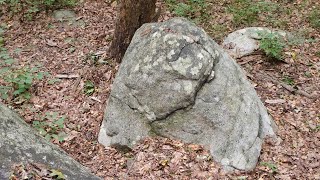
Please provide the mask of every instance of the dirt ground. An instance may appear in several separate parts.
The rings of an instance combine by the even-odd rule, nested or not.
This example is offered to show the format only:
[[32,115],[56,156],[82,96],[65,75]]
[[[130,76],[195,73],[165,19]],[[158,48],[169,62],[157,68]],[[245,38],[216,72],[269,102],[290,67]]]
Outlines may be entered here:
[[[5,23],[8,27],[4,34],[7,49],[21,67],[39,64],[42,71],[50,72],[51,76],[35,83],[31,88],[32,96],[29,102],[19,103],[12,100],[0,100],[4,103],[14,107],[24,118],[30,124],[41,115],[50,112],[56,112],[60,115],[66,116],[65,125],[63,131],[66,135],[63,142],[52,140],[75,159],[88,168],[95,174],[106,179],[320,179],[320,133],[319,129],[320,119],[320,42],[320,30],[312,27],[306,18],[311,9],[320,8],[318,0],[298,1],[282,1],[278,3],[284,8],[293,10],[286,14],[278,14],[276,18],[286,20],[286,24],[280,27],[284,30],[302,33],[305,39],[311,39],[315,41],[305,41],[297,45],[293,45],[285,49],[285,57],[283,61],[272,60],[260,52],[236,60],[246,71],[249,80],[254,84],[255,88],[277,125],[278,142],[266,141],[263,146],[262,152],[257,166],[252,172],[242,172],[238,171],[228,175],[213,161],[208,152],[199,145],[185,144],[180,141],[157,137],[143,140],[130,152],[124,153],[118,152],[112,148],[106,148],[96,142],[104,111],[111,86],[119,65],[107,56],[106,52],[112,39],[116,14],[116,9],[109,1],[93,0],[85,0],[74,8],[77,15],[77,21],[82,21],[85,25],[75,25],[55,20],[51,11],[39,13],[32,21],[20,21],[19,16],[9,17],[4,15],[0,16],[0,22]],[[208,1],[207,11],[209,18],[204,22],[199,23],[219,44],[224,36],[235,30],[245,27],[245,25],[234,25],[231,14],[226,11],[226,7],[234,1],[228,0],[218,2]],[[161,1],[162,11],[160,21],[170,18],[174,15],[165,4]],[[272,22],[261,21],[264,17],[262,12],[260,19],[250,26],[275,27]],[[86,95],[83,90],[86,86],[86,81],[94,84],[95,90],[92,95]],[[2,79],[0,84],[5,85]],[[51,80],[56,83],[47,83]]]

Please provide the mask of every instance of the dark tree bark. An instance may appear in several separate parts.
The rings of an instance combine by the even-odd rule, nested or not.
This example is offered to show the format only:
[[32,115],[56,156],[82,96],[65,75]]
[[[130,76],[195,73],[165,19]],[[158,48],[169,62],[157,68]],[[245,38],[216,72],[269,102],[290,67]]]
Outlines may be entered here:
[[129,45],[132,38],[135,32],[139,27],[145,23],[157,21],[160,12],[156,12],[156,0],[118,0],[118,11],[115,30],[114,37],[109,50],[109,54],[119,62],[121,62],[121,60],[124,55],[126,50]]

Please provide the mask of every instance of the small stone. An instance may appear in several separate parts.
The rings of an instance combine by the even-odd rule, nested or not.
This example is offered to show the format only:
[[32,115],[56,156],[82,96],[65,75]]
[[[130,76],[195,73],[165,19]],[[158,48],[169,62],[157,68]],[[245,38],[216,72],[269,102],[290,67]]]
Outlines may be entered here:
[[54,11],[53,15],[54,19],[58,20],[59,21],[67,21],[74,20],[76,19],[76,15],[73,11],[67,10],[58,10]]

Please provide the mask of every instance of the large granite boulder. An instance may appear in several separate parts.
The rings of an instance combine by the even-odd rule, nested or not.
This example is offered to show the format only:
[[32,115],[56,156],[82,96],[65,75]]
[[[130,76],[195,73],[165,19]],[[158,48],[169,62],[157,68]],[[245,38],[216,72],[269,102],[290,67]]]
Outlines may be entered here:
[[84,167],[70,157],[63,151],[40,136],[27,124],[15,113],[6,107],[0,104],[0,179],[9,179],[11,173],[11,169],[14,165],[22,163],[26,164],[31,163],[37,163],[45,165],[49,168],[55,169],[61,171],[65,175],[66,179],[72,179],[77,180],[84,179],[88,180],[101,179],[98,177],[93,175]]
[[145,24],[137,31],[126,53],[114,82],[99,135],[99,142],[107,146],[118,145],[133,146],[139,139],[152,135],[158,135],[166,137],[180,139],[186,142],[202,144],[210,150],[214,159],[222,164],[226,169],[234,169],[249,170],[255,168],[260,152],[263,138],[275,135],[272,126],[272,121],[254,89],[244,75],[242,71],[232,58],[201,29],[183,18],[175,18],[166,22],[161,23]]

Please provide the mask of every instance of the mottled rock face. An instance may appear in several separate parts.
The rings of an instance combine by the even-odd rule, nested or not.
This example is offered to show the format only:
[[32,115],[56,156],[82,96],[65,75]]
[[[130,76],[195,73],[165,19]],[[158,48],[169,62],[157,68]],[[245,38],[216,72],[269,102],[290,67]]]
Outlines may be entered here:
[[177,138],[187,142],[202,144],[209,149],[215,160],[220,162],[227,168],[233,168],[247,170],[254,168],[260,153],[262,139],[267,135],[275,135],[271,126],[272,121],[269,117],[263,105],[252,87],[243,74],[239,66],[202,30],[186,20],[179,17],[162,23],[146,24],[137,31],[125,55],[114,83],[111,92],[99,136],[99,142],[107,146],[120,144],[130,146],[140,139],[154,134],[171,138]]
[[217,52],[208,43],[207,37],[199,35],[196,29],[190,29],[189,33],[182,34],[183,29],[186,28],[184,24],[177,24],[176,28],[173,24],[168,24],[158,28],[150,24],[143,27],[147,34],[142,32],[138,32],[129,49],[126,58],[130,59],[131,63],[123,63],[122,68],[125,71],[120,71],[119,76],[113,86],[118,86],[126,92],[123,94],[114,93],[114,97],[119,99],[124,98],[128,100],[127,105],[141,113],[151,122],[163,119],[173,112],[179,109],[185,108],[193,104],[197,92],[207,80],[212,72],[214,64],[217,59]]
[[43,164],[47,166],[51,169],[59,169],[66,177],[66,179],[75,179],[98,180],[100,178],[93,175],[85,168],[66,154],[66,153],[54,145],[48,142],[42,137],[41,137],[28,125],[16,114],[1,104],[0,105],[0,179],[9,179],[11,171],[11,167],[15,164],[26,163],[38,163]]

